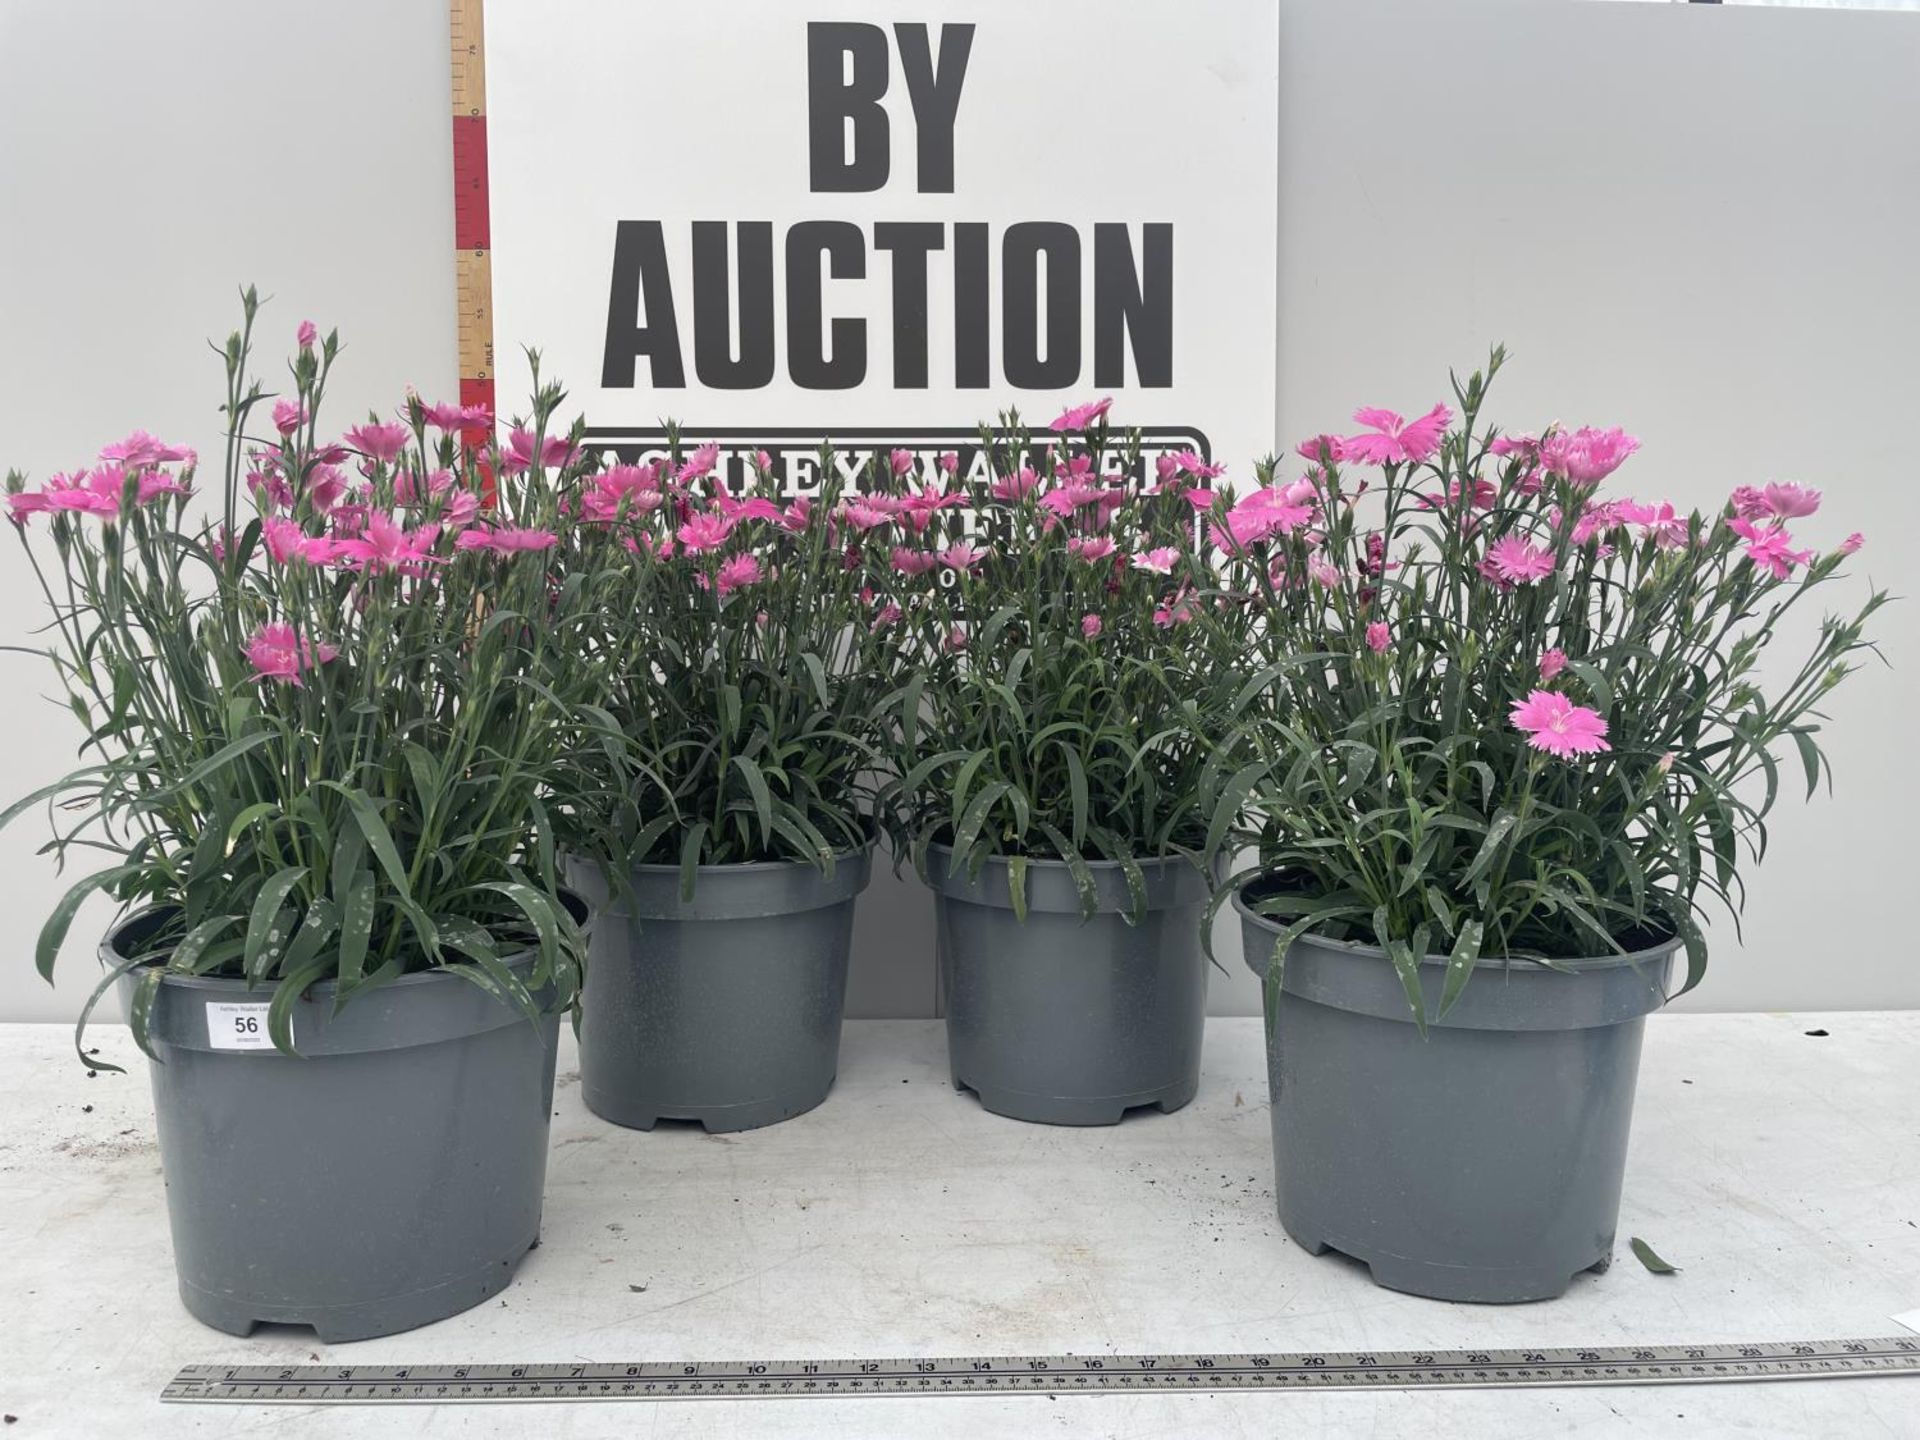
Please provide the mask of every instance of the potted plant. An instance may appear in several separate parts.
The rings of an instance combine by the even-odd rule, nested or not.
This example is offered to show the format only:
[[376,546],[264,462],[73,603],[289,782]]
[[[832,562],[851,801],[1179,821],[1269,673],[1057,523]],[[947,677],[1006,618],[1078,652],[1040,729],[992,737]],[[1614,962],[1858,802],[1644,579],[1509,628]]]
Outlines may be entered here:
[[913,665],[893,702],[886,816],[897,850],[933,888],[952,1080],[996,1114],[1051,1124],[1114,1124],[1132,1107],[1180,1108],[1197,1090],[1207,980],[1198,927],[1209,896],[1209,868],[1237,814],[1237,800],[1225,804],[1207,733],[1225,722],[1238,681],[1246,606],[1220,600],[1195,532],[1198,516],[1217,504],[1208,484],[1220,471],[1192,452],[1159,456],[1149,467],[1137,442],[1110,431],[1105,401],[1063,413],[1042,445],[1011,415],[984,435],[962,494],[898,480],[863,523],[891,538],[901,608],[917,636]]
[[137,432],[88,467],[33,488],[9,474],[7,502],[51,611],[45,652],[84,731],[83,766],[6,811],[8,821],[44,801],[61,861],[105,849],[114,862],[68,888],[39,936],[37,964],[49,976],[79,902],[100,891],[130,908],[100,946],[107,972],[87,1008],[117,985],[150,1068],[180,1291],[188,1310],[213,1327],[243,1335],[260,1321],[307,1323],[330,1342],[411,1328],[478,1303],[503,1287],[539,1232],[557,1020],[578,985],[585,909],[556,885],[542,790],[554,777],[577,723],[563,697],[528,682],[567,635],[548,556],[556,495],[536,479],[491,493],[461,436],[491,431],[488,415],[410,400],[400,421],[371,420],[324,441],[316,418],[339,341],[301,325],[288,395],[276,400],[248,376],[257,297],[246,291],[244,326],[225,343],[227,435],[221,488],[201,506],[192,452]]
[[[1707,947],[1697,920],[1709,899],[1739,909],[1742,862],[1764,851],[1764,821],[1783,779],[1774,747],[1790,740],[1811,795],[1823,772],[1818,705],[1853,668],[1878,592],[1851,618],[1808,617],[1807,596],[1837,575],[1861,537],[1817,553],[1788,532],[1821,498],[1795,483],[1740,488],[1717,515],[1625,498],[1604,483],[1638,445],[1620,430],[1550,428],[1538,435],[1504,435],[1480,423],[1486,388],[1505,357],[1496,349],[1487,370],[1454,387],[1460,418],[1443,405],[1408,423],[1386,410],[1357,411],[1363,433],[1306,441],[1308,520],[1265,539],[1275,578],[1259,640],[1278,668],[1269,708],[1238,735],[1267,767],[1249,805],[1262,867],[1237,897],[1249,965],[1266,978],[1277,1203],[1285,1229],[1313,1254],[1331,1247],[1366,1262],[1381,1285],[1451,1300],[1516,1301],[1550,1297],[1611,1257],[1644,1016],[1669,999],[1673,956],[1686,952],[1684,989],[1699,981]],[[1776,650],[1805,645],[1797,665]]]
[[581,885],[608,899],[584,995],[580,1032],[583,1099],[594,1112],[621,1125],[650,1130],[661,1117],[698,1121],[711,1133],[763,1126],[810,1110],[827,1096],[837,1071],[855,899],[868,883],[874,832],[866,804],[879,696],[890,686],[900,637],[868,586],[859,528],[844,521],[843,478],[826,454],[805,493],[781,494],[771,455],[739,456],[735,475],[715,444],[683,453],[676,440],[669,452],[608,465],[587,478],[574,498],[573,565],[602,621],[587,641],[598,708],[627,740],[601,757],[564,821]]

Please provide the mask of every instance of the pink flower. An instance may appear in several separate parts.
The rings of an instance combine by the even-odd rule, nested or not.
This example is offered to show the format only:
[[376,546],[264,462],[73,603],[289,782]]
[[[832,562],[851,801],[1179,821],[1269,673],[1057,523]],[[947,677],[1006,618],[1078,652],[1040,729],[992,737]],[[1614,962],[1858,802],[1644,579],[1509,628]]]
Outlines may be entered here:
[[737,499],[723,491],[714,498],[714,505],[733,522],[756,519],[779,523],[783,518],[781,508],[763,496],[753,496],[743,501]]
[[1488,446],[1488,453],[1498,457],[1518,456],[1530,460],[1537,457],[1540,446],[1539,437],[1531,434],[1517,434],[1496,437]]
[[309,538],[299,522],[280,516],[268,516],[262,522],[262,539],[269,557],[274,563],[285,564],[296,558],[304,558],[304,542]]
[[1794,566],[1811,562],[1815,557],[1812,551],[1794,551],[1790,548],[1791,538],[1783,527],[1777,526],[1762,530],[1743,518],[1734,518],[1728,522],[1729,528],[1747,542],[1744,548],[1746,556],[1757,568],[1764,570],[1777,580],[1787,580]]
[[501,469],[505,474],[516,475],[528,472],[536,462],[543,468],[565,468],[578,457],[578,450],[565,435],[539,437],[536,456],[536,436],[522,427],[515,427],[510,432],[508,449],[501,459]]
[[771,471],[774,463],[773,458],[766,449],[758,449],[754,454],[753,463],[756,470],[763,475]]
[[107,446],[99,454],[102,461],[117,462],[129,470],[170,463],[183,462],[190,466],[197,464],[197,453],[190,447],[168,445],[145,431],[136,430],[124,440]]
[[412,434],[407,427],[396,422],[384,424],[366,424],[354,427],[346,431],[343,438],[345,443],[376,463],[391,464],[405,447]]
[[1150,573],[1165,575],[1170,574],[1179,556],[1178,550],[1170,545],[1144,551],[1131,557],[1130,564],[1133,569]]
[[1538,661],[1539,678],[1544,683],[1550,682],[1566,668],[1567,657],[1564,651],[1556,646],[1542,653]]
[[297,328],[296,337],[298,347],[303,350],[310,349],[317,341],[317,328],[312,320],[303,320]]
[[1114,541],[1105,535],[1096,538],[1076,537],[1069,539],[1067,546],[1068,551],[1082,561],[1091,564],[1103,561],[1112,555],[1116,548]]
[[309,413],[304,405],[296,400],[283,400],[275,401],[272,411],[272,417],[276,430],[284,437],[296,430],[310,418]]
[[1625,501],[1620,504],[1618,513],[1624,522],[1640,527],[1646,535],[1651,536],[1659,548],[1666,549],[1682,548],[1688,543],[1689,526],[1687,517],[1677,514],[1671,502],[1664,502],[1654,505]]
[[1367,624],[1365,636],[1367,647],[1376,654],[1385,652],[1391,644],[1391,629],[1385,622],[1376,621]]
[[724,515],[717,512],[701,512],[691,516],[678,528],[677,535],[681,546],[687,553],[699,553],[718,548],[725,542],[732,528],[732,522]]
[[1312,486],[1295,485],[1283,486],[1275,485],[1254,492],[1233,506],[1227,515],[1224,538],[1220,527],[1214,526],[1214,542],[1222,548],[1236,551],[1276,533],[1289,534],[1311,524],[1315,511]]
[[1487,563],[1498,578],[1510,584],[1528,584],[1549,577],[1555,569],[1553,552],[1547,548],[1535,545],[1518,536],[1508,535],[1494,542],[1487,551]]
[[601,523],[612,522],[624,514],[645,514],[657,509],[665,502],[661,487],[661,464],[657,462],[648,466],[616,464],[593,476],[581,496],[580,506],[583,517],[589,521]]
[[1315,552],[1308,560],[1308,575],[1325,589],[1338,589],[1342,583],[1341,570],[1322,552]]
[[496,554],[505,555],[546,550],[557,543],[558,536],[550,530],[527,527],[496,526],[465,530],[455,538],[456,548],[462,551],[489,551]]
[[1102,618],[1098,615],[1091,612],[1083,616],[1080,627],[1084,637],[1090,640],[1098,637],[1104,628]]
[[957,652],[964,651],[968,645],[968,635],[964,625],[955,623],[950,628],[946,637],[946,647],[951,651]]
[[493,416],[490,407],[484,404],[466,405],[442,403],[425,407],[422,413],[426,423],[445,432],[482,433],[492,428]]
[[1539,444],[1540,462],[1548,472],[1561,475],[1576,484],[1596,485],[1639,449],[1640,442],[1617,426],[1606,430],[1586,426],[1571,432],[1556,430],[1548,434]]
[[785,530],[795,533],[804,532],[811,522],[813,503],[812,497],[801,496],[794,499],[781,514],[780,523]]
[[890,451],[889,461],[891,472],[895,477],[903,477],[913,469],[915,458],[911,450],[901,448]]
[[1039,477],[1034,470],[1028,467],[1023,467],[1015,473],[995,479],[989,489],[993,499],[1017,503],[1032,493],[1039,484]]
[[440,512],[441,521],[447,529],[455,531],[461,530],[473,523],[479,513],[479,497],[471,491],[459,490],[453,493]]
[[897,512],[915,534],[924,533],[937,513],[942,509],[955,507],[965,503],[965,496],[923,487],[907,495],[901,502]]
[[935,465],[938,472],[949,477],[953,476],[957,473],[959,458],[956,452],[943,452],[936,456]]
[[1224,474],[1225,466],[1207,463],[1195,450],[1187,449],[1159,455],[1155,462],[1159,483],[1146,491],[1149,495],[1160,493],[1165,490],[1176,489],[1193,482],[1210,480]]
[[311,504],[318,510],[324,512],[332,509],[346,493],[349,487],[348,478],[333,464],[316,464],[308,474],[307,493]]
[[1411,422],[1405,421],[1398,413],[1385,409],[1363,407],[1354,413],[1354,420],[1373,432],[1345,438],[1341,443],[1346,459],[1381,465],[1403,462],[1417,463],[1425,460],[1437,450],[1452,416],[1450,409],[1443,405],[1437,405],[1425,415]]
[[882,528],[892,523],[893,515],[889,509],[875,502],[874,497],[851,502],[844,507],[846,520],[858,531],[867,532]]
[[1338,437],[1327,434],[1321,434],[1302,441],[1296,448],[1296,453],[1317,465],[1325,463],[1339,464],[1348,457],[1344,442]]
[[393,515],[374,510],[366,516],[364,527],[353,538],[336,540],[331,558],[335,562],[374,573],[389,571],[405,574],[416,574],[436,559],[431,552],[439,533],[438,525],[425,525],[408,532]]
[[1610,501],[1586,506],[1580,511],[1571,532],[1571,542],[1578,547],[1620,526],[1626,522],[1622,512],[1622,502]]
[[1859,551],[1865,542],[1862,533],[1854,532],[1847,537],[1837,548],[1837,553],[1843,556],[1849,556]]
[[719,448],[717,443],[709,443],[696,448],[675,474],[679,483],[686,484],[712,473],[718,464]]
[[935,568],[941,561],[933,552],[916,550],[905,547],[895,547],[891,554],[892,567],[899,573],[910,576],[922,575]]
[[1057,485],[1040,498],[1040,506],[1063,519],[1070,517],[1074,511],[1099,504],[1103,492],[1101,487],[1089,480],[1074,479]]
[[1766,485],[1762,493],[1767,508],[1775,516],[1783,520],[1810,516],[1818,510],[1821,500],[1821,493],[1792,482],[1777,482]]
[[724,596],[739,588],[759,582],[762,578],[762,569],[758,557],[752,554],[738,554],[724,561],[718,568],[716,580],[717,594]]
[[393,489],[396,503],[404,505],[424,505],[443,496],[453,488],[454,479],[450,470],[438,469],[419,479],[410,471],[398,472],[394,478]]
[[1606,722],[1598,712],[1586,707],[1573,705],[1565,695],[1536,688],[1525,700],[1515,701],[1510,710],[1510,721],[1517,730],[1527,734],[1529,747],[1563,758],[1608,751]]
[[284,681],[299,688],[302,672],[335,659],[338,653],[334,647],[297,636],[292,626],[281,621],[262,625],[250,638],[246,647],[247,658],[254,668],[256,679]]
[[956,543],[939,552],[938,559],[941,564],[952,570],[963,573],[972,570],[989,554],[989,550],[966,543]]
[[1730,494],[1729,502],[1736,515],[1748,520],[1759,520],[1769,517],[1770,511],[1763,494],[1757,487],[1743,485],[1735,488]]
[[1112,397],[1104,397],[1098,401],[1068,408],[1056,417],[1049,428],[1057,432],[1085,430],[1095,421],[1106,417],[1112,403]]
[[894,625],[902,618],[902,608],[896,603],[888,600],[877,612],[870,626],[870,633],[877,633]]
[[1466,492],[1468,509],[1486,510],[1493,508],[1498,493],[1492,482],[1482,478],[1475,478],[1471,483],[1470,491],[1464,491],[1460,480],[1450,481],[1445,493],[1435,492],[1420,495],[1416,498],[1423,507],[1431,509],[1441,509],[1450,504],[1458,505]]
[[1194,617],[1191,587],[1183,585],[1176,593],[1154,611],[1153,622],[1157,627],[1165,628],[1190,622]]

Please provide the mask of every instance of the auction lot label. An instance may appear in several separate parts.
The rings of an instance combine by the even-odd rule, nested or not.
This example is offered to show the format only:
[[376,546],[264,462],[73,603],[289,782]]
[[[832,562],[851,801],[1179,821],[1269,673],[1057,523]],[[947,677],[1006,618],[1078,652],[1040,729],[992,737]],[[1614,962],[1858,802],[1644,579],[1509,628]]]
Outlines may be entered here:
[[1264,0],[964,0],[937,7],[758,0],[488,0],[486,38],[495,325],[501,413],[523,410],[530,380],[522,345],[541,350],[543,376],[563,380],[598,441],[634,455],[660,445],[670,418],[691,441],[718,440],[734,465],[764,447],[797,489],[823,438],[861,456],[878,449],[966,450],[976,425],[1010,407],[1040,427],[1068,404],[1111,394],[1117,423],[1145,428],[1149,450],[1195,448],[1224,463],[1243,485],[1274,442],[1278,19]]

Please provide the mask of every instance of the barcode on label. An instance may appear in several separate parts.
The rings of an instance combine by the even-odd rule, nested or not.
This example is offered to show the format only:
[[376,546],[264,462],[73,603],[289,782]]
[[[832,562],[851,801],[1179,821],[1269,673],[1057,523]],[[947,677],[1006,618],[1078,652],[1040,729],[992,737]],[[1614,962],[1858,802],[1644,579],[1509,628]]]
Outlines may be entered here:
[[208,1002],[206,1009],[209,1042],[213,1049],[232,1050],[271,1049],[273,1044],[268,1032],[269,1003]]

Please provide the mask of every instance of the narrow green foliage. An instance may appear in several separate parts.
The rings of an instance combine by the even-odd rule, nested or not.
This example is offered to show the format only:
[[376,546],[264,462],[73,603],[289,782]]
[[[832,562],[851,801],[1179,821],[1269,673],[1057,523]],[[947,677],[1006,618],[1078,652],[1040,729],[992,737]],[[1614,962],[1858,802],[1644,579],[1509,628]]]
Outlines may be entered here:
[[[80,901],[99,890],[124,906],[157,906],[164,918],[134,962],[273,986],[269,1030],[286,1049],[299,997],[319,982],[337,981],[336,999],[441,962],[441,933],[484,933],[502,957],[540,947],[529,977],[555,1006],[570,1004],[582,946],[571,924],[542,933],[533,908],[494,888],[536,871],[547,913],[555,912],[553,850],[542,797],[561,793],[574,750],[599,743],[585,705],[582,595],[563,583],[551,534],[579,454],[547,429],[564,393],[538,383],[531,420],[506,452],[491,443],[492,421],[408,399],[398,418],[325,435],[317,420],[339,343],[333,335],[297,347],[286,395],[274,397],[250,374],[257,299],[246,291],[244,326],[224,345],[227,431],[218,482],[200,489],[192,453],[137,434],[82,469],[31,491],[17,474],[7,484],[25,553],[50,608],[44,651],[81,733],[82,768],[0,814],[2,824],[45,801],[57,857],[103,848],[124,860],[68,889],[44,927],[35,961],[49,974]],[[134,1037],[144,1048],[159,975],[149,970],[134,993]]]
[[1739,913],[1743,867],[1765,857],[1766,823],[1782,783],[1775,751],[1790,737],[1810,798],[1825,772],[1819,706],[1871,647],[1866,627],[1887,596],[1874,590],[1850,618],[1813,618],[1805,597],[1839,575],[1858,539],[1817,554],[1788,537],[1820,501],[1797,485],[1736,490],[1721,513],[1688,515],[1610,495],[1604,482],[1636,446],[1617,431],[1562,431],[1503,440],[1481,418],[1488,383],[1505,358],[1497,349],[1487,370],[1455,384],[1455,409],[1419,421],[1390,443],[1379,433],[1314,448],[1322,462],[1288,492],[1302,509],[1234,558],[1263,594],[1263,622],[1252,630],[1260,697],[1242,700],[1243,722],[1217,737],[1213,774],[1222,775],[1214,821],[1238,809],[1239,834],[1290,892],[1357,898],[1364,913],[1340,916],[1341,934],[1383,947],[1424,1025],[1418,977],[1430,954],[1446,955],[1438,1015],[1457,1005],[1481,957],[1561,967],[1578,958],[1638,951],[1677,936],[1685,945],[1689,988],[1707,963],[1700,919],[1712,903]]

